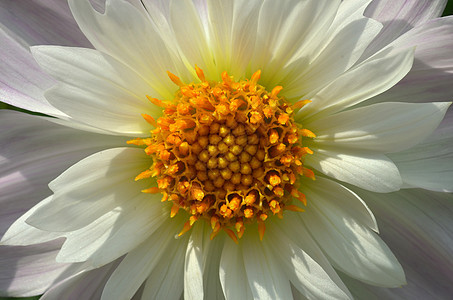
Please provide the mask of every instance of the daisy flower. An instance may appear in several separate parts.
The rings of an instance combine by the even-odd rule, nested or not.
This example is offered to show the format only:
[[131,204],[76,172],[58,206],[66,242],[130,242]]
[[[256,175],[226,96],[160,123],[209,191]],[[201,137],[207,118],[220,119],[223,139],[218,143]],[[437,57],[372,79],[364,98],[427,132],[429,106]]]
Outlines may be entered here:
[[237,0],[125,1],[54,0],[0,3],[2,49],[0,81],[2,101],[44,115],[38,116],[1,110],[1,255],[0,288],[3,296],[43,295],[43,299],[341,299],[381,297],[433,297],[451,294],[452,263],[451,196],[441,193],[453,191],[451,117],[449,112],[453,63],[452,18],[438,18],[447,1],[293,0]]

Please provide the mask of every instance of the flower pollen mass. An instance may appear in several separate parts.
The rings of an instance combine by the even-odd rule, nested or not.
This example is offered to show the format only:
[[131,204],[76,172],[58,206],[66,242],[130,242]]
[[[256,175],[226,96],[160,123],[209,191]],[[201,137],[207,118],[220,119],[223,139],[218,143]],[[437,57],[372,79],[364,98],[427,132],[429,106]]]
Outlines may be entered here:
[[179,235],[188,231],[196,221],[203,219],[212,226],[211,240],[223,229],[235,242],[243,236],[247,224],[257,222],[260,239],[264,236],[266,218],[273,214],[282,219],[284,210],[303,211],[300,207],[291,204],[294,198],[306,205],[305,195],[301,194],[297,178],[301,175],[315,179],[313,171],[304,167],[303,160],[305,155],[314,153],[308,148],[303,146],[303,139],[316,136],[310,131],[295,124],[292,114],[310,101],[302,100],[292,105],[277,95],[283,87],[274,87],[270,93],[258,83],[261,71],[255,72],[250,79],[236,81],[224,71],[220,82],[208,81],[200,68],[195,68],[201,83],[184,84],[176,75],[168,72],[170,79],[180,87],[173,101],[168,102],[149,97],[150,102],[163,108],[163,115],[156,120],[147,114],[142,115],[149,123],[156,127],[149,138],[137,138],[127,143],[146,146],[145,153],[153,158],[152,166],[138,175],[136,179],[156,178],[158,187],[152,187],[143,191],[149,193],[163,193],[162,201],[172,201],[171,217],[175,216],[181,209],[188,213],[189,218]]

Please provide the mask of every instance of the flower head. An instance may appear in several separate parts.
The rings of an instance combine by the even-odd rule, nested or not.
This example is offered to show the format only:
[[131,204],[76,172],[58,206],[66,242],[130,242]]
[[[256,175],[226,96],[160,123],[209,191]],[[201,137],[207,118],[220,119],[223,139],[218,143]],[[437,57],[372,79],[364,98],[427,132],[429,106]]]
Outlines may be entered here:
[[[138,296],[144,299],[212,299],[288,299],[302,297],[313,299],[349,299],[353,296],[343,281],[356,292],[354,279],[373,286],[398,287],[405,284],[404,270],[379,235],[376,219],[366,202],[408,186],[435,189],[428,178],[423,186],[413,176],[411,154],[428,140],[447,112],[450,102],[417,103],[397,102],[391,96],[406,91],[418,63],[424,30],[417,27],[386,43],[386,25],[363,14],[375,17],[393,11],[385,6],[386,1],[260,1],[140,1],[108,0],[102,14],[87,0],[69,0],[69,7],[78,26],[94,48],[54,46],[32,46],[31,53],[46,77],[41,87],[47,90],[36,110],[57,118],[3,114],[19,128],[3,136],[9,143],[2,155],[14,157],[15,146],[35,161],[43,157],[46,165],[30,168],[46,174],[51,192],[43,191],[36,205],[26,201],[26,212],[11,225],[2,238],[3,247],[20,246],[40,254],[55,271],[43,271],[47,282],[39,286],[4,288],[12,295],[43,294],[50,298],[67,298],[74,285],[78,298],[127,299]],[[32,184],[35,174],[27,174],[26,160],[13,167]],[[80,288],[95,278],[100,281],[84,295]],[[442,188],[452,190],[450,170]],[[27,107],[23,99],[12,97],[14,105]],[[15,84],[12,80],[5,93],[9,96]],[[32,149],[38,143],[43,148],[35,153]]]

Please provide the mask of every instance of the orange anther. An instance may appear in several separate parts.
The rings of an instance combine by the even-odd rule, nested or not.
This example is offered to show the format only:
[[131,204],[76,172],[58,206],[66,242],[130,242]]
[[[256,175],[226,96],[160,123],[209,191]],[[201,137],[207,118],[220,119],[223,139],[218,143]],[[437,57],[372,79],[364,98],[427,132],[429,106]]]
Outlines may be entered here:
[[272,191],[275,195],[279,197],[283,197],[284,195],[284,189],[280,187],[275,187]]
[[180,78],[172,73],[168,71],[167,72],[167,73],[172,82],[181,87],[184,86],[184,85]]
[[198,217],[196,216],[191,216],[189,219],[189,225],[192,226],[193,226],[193,225],[198,219]]
[[185,194],[188,190],[190,186],[190,185],[189,181],[185,180],[186,181],[182,181],[178,182],[177,187],[178,191],[182,194]]
[[166,142],[172,145],[180,146],[178,145],[180,145],[182,141],[181,138],[178,133],[173,133],[175,134],[171,134],[166,138]]
[[271,108],[267,107],[263,109],[263,112],[266,118],[270,118],[274,115],[274,111]]
[[193,110],[192,106],[186,103],[179,103],[177,106],[177,112],[182,115],[190,115],[191,111]]
[[279,114],[278,120],[279,124],[283,125],[287,124],[287,123],[289,120],[289,116],[286,114],[281,114],[280,116]]
[[291,191],[291,195],[296,198],[304,204],[305,207],[307,204],[306,198],[305,194],[304,194],[296,189],[297,188],[293,188]]
[[210,235],[210,236],[211,241],[219,232],[221,228],[221,227],[220,223],[217,223],[215,227],[213,229]]
[[257,198],[256,192],[253,192],[253,191],[249,193],[244,199],[244,204],[248,205],[249,206],[250,206],[255,203],[255,202]]
[[230,113],[230,112],[229,108],[227,104],[219,104],[218,106],[217,104],[216,110],[215,108],[216,112],[217,112],[222,115],[226,115]]
[[245,105],[246,105],[246,101],[245,103],[242,99],[235,99],[230,103],[229,108],[231,112],[235,112],[241,107]]
[[160,193],[162,191],[157,187],[150,187],[152,188],[145,189],[140,192],[154,194],[156,193]]
[[233,211],[235,211],[240,208],[241,204],[241,199],[237,196],[236,196],[228,203],[228,207]]
[[199,79],[203,82],[205,82],[206,81],[205,76],[203,70],[196,65],[195,66],[196,73]]
[[310,169],[304,167],[303,170],[303,174],[304,176],[309,178],[313,180],[317,179],[315,177],[315,176],[314,172]]
[[248,208],[244,210],[244,216],[249,219],[253,217],[253,210],[249,208]]
[[202,214],[208,210],[209,206],[209,204],[204,202],[199,202],[194,206],[196,206],[195,209],[198,214]]
[[171,177],[168,176],[161,179],[158,179],[157,182],[159,188],[163,190],[167,188],[171,183],[172,180]]
[[253,85],[256,85],[259,80],[261,76],[261,70],[257,70],[251,77],[251,83],[253,83]]
[[215,108],[210,102],[208,99],[202,97],[198,97],[194,99],[196,100],[190,101],[198,108],[202,108],[210,111],[214,111],[215,109]]
[[151,97],[148,95],[146,95],[147,99],[155,105],[161,107],[163,107],[164,108],[168,106],[168,103],[166,103],[163,101],[156,98]]
[[295,205],[288,205],[284,207],[284,209],[296,212],[304,212],[305,210]]
[[271,98],[276,98],[279,93],[283,88],[282,86],[278,86],[274,87],[271,93]]
[[180,88],[181,94],[186,97],[191,98],[197,96],[197,95],[198,94],[189,87],[185,86]]
[[268,134],[269,136],[269,141],[272,145],[273,144],[277,143],[279,139],[279,135],[277,131],[274,129],[270,129]]
[[232,216],[232,210],[228,208],[229,207],[225,204],[223,204],[220,208],[220,214],[225,218],[231,218]]
[[158,125],[155,119],[151,116],[147,114],[142,114],[142,116],[145,120],[147,122],[153,126],[156,127],[158,127]]
[[210,221],[211,223],[211,228],[213,229],[219,224],[219,220],[216,216],[212,216]]
[[280,212],[280,206],[278,201],[274,200],[272,200],[269,204],[271,211],[275,214],[279,212]]
[[192,196],[195,200],[202,201],[205,195],[203,191],[199,185],[193,184],[191,190]]
[[224,84],[224,85],[229,86],[230,86],[232,82],[231,78],[225,70],[223,73],[222,71],[221,77]]
[[166,161],[170,160],[170,159],[172,155],[172,153],[167,150],[164,150],[160,152],[159,156],[161,160]]
[[222,229],[227,233],[230,238],[237,244],[238,244],[238,240],[235,234],[231,229],[226,228]]
[[313,102],[310,100],[301,100],[292,105],[292,108],[295,110],[299,109],[306,105],[307,104]]
[[286,149],[286,145],[282,143],[279,144],[270,148],[270,151],[269,151],[272,157],[278,156],[279,155],[283,153]]
[[305,153],[312,154],[314,153],[311,149],[307,147],[303,147],[303,150]]
[[272,175],[268,176],[268,180],[270,184],[274,187],[280,184],[281,183],[281,179],[279,175],[275,174],[270,174]]
[[137,181],[143,179],[148,178],[152,176],[152,170],[148,169],[149,170],[146,170],[142,172],[137,176],[135,177],[135,181]]
[[131,140],[127,141],[127,144],[130,144],[140,146],[145,145],[144,139],[140,138],[138,138]]
[[305,137],[311,138],[315,138],[316,136],[313,132],[307,129],[301,129],[300,132],[301,135]]
[[165,192],[163,192],[163,198],[162,196],[161,202],[164,202],[168,200],[168,194]]
[[178,213],[179,207],[177,204],[173,203],[173,205],[171,209],[171,212],[170,217],[172,218]]
[[191,227],[192,227],[190,223],[192,221],[187,221],[184,225],[182,230],[181,231],[178,235],[179,236],[181,236],[191,229]]

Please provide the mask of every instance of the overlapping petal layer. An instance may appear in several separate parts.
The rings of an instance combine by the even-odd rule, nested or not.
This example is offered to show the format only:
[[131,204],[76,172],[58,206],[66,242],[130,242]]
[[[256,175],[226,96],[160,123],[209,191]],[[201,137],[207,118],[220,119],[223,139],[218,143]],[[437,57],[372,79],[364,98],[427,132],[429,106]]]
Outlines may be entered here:
[[[54,120],[7,112],[0,114],[0,126],[17,128],[0,134],[7,142],[0,150],[4,171],[0,178],[7,192],[1,203],[9,205],[1,222],[5,257],[0,283],[2,292],[20,296],[46,292],[43,299],[86,297],[106,299],[177,299],[182,296],[187,299],[290,299],[294,297],[351,299],[361,285],[347,276],[375,286],[397,287],[406,283],[403,269],[384,242],[388,240],[408,272],[409,296],[420,279],[411,257],[401,257],[402,248],[420,243],[436,247],[426,236],[440,227],[450,228],[446,217],[435,223],[421,212],[435,209],[418,198],[412,202],[413,191],[401,191],[387,196],[394,206],[379,202],[382,194],[408,187],[419,187],[439,191],[451,191],[449,116],[429,138],[448,110],[449,103],[396,103],[448,101],[447,83],[451,78],[451,18],[428,21],[438,15],[446,1],[292,1],[214,1],[140,1],[108,0],[102,13],[103,1],[69,0],[69,7],[81,31],[71,21],[50,35],[46,29],[57,21],[38,18],[21,22],[11,16],[24,14],[28,9],[21,3],[16,6],[0,5],[2,36],[7,51],[0,58],[6,64],[1,73],[2,95],[13,105],[59,117]],[[141,118],[144,113],[156,119],[162,114],[159,100],[147,101],[146,96],[172,101],[179,87],[206,77],[215,81],[225,80],[224,71],[238,80],[250,77],[261,69],[260,83],[271,92],[275,86],[284,86],[280,94],[292,104],[307,98],[311,100],[294,116],[300,128],[309,128],[317,136],[303,139],[308,154],[301,163],[315,171],[316,181],[299,179],[297,185],[307,198],[307,205],[295,204],[294,210],[306,209],[303,213],[286,210],[282,220],[270,215],[263,239],[261,223],[247,224],[244,236],[236,245],[227,230],[213,240],[209,239],[211,220],[196,222],[190,231],[177,235],[188,219],[184,212],[174,215],[171,203],[160,203],[161,195],[140,192],[158,186],[155,181],[134,181],[134,177],[154,163],[140,148],[128,146],[125,141],[131,137],[147,137],[155,121]],[[37,41],[88,48],[49,46],[32,47],[32,51],[41,71],[23,46]],[[51,15],[67,20],[68,6],[52,0]],[[378,223],[366,202],[384,221],[384,241],[377,236]],[[27,28],[36,22],[45,24],[34,36]],[[437,267],[439,260],[426,251],[422,255],[433,258],[426,263]],[[38,11],[48,11],[43,1],[34,4]],[[167,71],[177,74],[181,81],[168,78]],[[443,257],[449,247],[432,251]],[[424,231],[420,220],[425,220],[429,227]],[[40,199],[27,199],[32,191]],[[409,239],[399,241],[397,231]],[[348,189],[334,179],[352,185]],[[448,231],[441,237],[451,241]],[[3,269],[17,271],[17,277]],[[43,281],[30,283],[41,275]],[[21,76],[24,65],[30,70]]]

